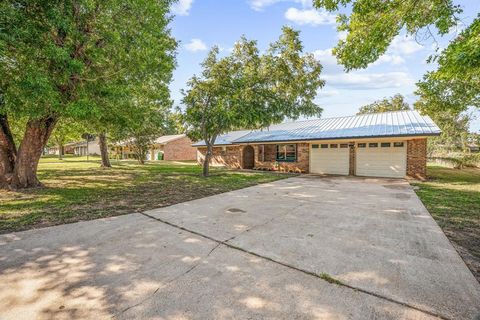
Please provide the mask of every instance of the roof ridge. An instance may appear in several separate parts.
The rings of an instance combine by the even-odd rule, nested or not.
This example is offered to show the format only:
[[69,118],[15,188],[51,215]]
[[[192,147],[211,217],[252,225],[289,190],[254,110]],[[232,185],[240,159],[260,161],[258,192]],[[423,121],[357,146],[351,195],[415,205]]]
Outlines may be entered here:
[[412,112],[417,112],[418,114],[418,111],[413,109],[414,110],[399,110],[383,112],[368,113],[364,114],[359,114],[344,116],[327,117],[323,118],[308,119],[300,120],[294,120],[291,122],[284,122],[276,124],[272,124],[275,125],[285,124],[292,123],[305,122],[319,120],[335,119],[346,118],[350,118],[364,116],[371,115],[386,114],[391,113]]

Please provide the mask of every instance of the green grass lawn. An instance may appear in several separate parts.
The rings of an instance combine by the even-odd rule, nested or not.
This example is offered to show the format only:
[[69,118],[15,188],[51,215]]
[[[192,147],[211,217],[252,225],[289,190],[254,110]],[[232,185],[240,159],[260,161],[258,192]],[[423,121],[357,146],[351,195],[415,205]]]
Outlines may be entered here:
[[111,216],[147,210],[233,190],[288,177],[289,175],[261,172],[243,172],[212,168],[211,176],[207,178],[201,177],[201,168],[193,162],[153,162],[141,165],[131,161],[112,161],[113,168],[101,169],[99,161],[86,162],[83,158],[69,157],[61,161],[52,157],[41,159],[38,175],[46,187],[18,192],[0,191],[0,232],[6,232]]
[[415,183],[419,188],[416,192],[431,214],[457,249],[476,277],[480,280],[480,169],[476,168],[454,169],[443,167],[436,165],[430,165],[428,168],[428,174],[429,180],[421,183]]
[[63,155],[62,158],[63,159],[59,159],[58,155],[50,155],[42,156],[40,160],[40,163],[50,163],[54,162],[54,163],[75,162],[96,161],[100,161],[102,157],[98,156],[94,156],[90,155],[87,160],[87,156],[79,156],[71,155],[67,154],[69,155]]

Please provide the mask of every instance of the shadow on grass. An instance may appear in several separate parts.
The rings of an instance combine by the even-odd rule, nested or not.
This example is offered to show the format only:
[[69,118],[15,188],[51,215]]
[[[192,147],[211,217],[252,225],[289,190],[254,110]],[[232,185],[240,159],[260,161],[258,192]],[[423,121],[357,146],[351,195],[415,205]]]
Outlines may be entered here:
[[82,167],[60,168],[43,168],[39,175],[46,187],[36,189],[0,194],[0,233],[22,230],[34,227],[40,227],[131,213],[172,205],[178,203],[271,181],[287,177],[264,173],[240,172],[214,168],[210,177],[206,178],[201,176],[201,168],[190,165],[160,164],[134,165],[127,163],[104,169],[90,166],[86,168]]

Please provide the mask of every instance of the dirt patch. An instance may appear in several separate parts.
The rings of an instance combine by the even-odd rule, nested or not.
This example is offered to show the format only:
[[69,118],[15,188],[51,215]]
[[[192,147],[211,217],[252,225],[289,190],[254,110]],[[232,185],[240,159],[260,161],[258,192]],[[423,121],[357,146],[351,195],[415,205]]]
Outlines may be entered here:
[[451,241],[452,244],[460,255],[469,268],[472,272],[476,279],[480,282],[480,235],[472,230],[465,229],[467,230],[444,229],[444,231],[447,236]]

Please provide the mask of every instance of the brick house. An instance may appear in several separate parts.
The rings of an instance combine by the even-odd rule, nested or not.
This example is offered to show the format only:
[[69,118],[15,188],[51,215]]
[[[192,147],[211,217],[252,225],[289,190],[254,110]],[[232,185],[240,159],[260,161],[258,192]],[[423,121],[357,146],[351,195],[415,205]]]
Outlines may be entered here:
[[[146,160],[174,160],[178,161],[197,160],[197,152],[195,147],[192,147],[192,141],[184,134],[180,134],[178,135],[165,135],[157,138],[151,146],[146,156]],[[111,146],[112,154],[120,159],[135,159],[135,153],[130,141],[124,141]]]
[[[211,165],[242,169],[277,170],[291,172],[401,178],[408,176],[422,179],[426,178],[427,144],[427,137],[441,134],[440,128],[427,116],[423,116],[414,110],[383,113],[290,122],[271,126],[261,130],[247,130],[231,132],[218,137],[215,143]],[[197,162],[202,163],[206,150],[205,142],[201,141],[194,144],[197,149]]]
[[147,158],[150,160],[160,160],[163,155],[163,160],[176,160],[180,161],[191,160],[196,160],[196,149],[192,145],[192,141],[184,134],[177,135],[165,135],[156,139],[154,144],[151,149]]

